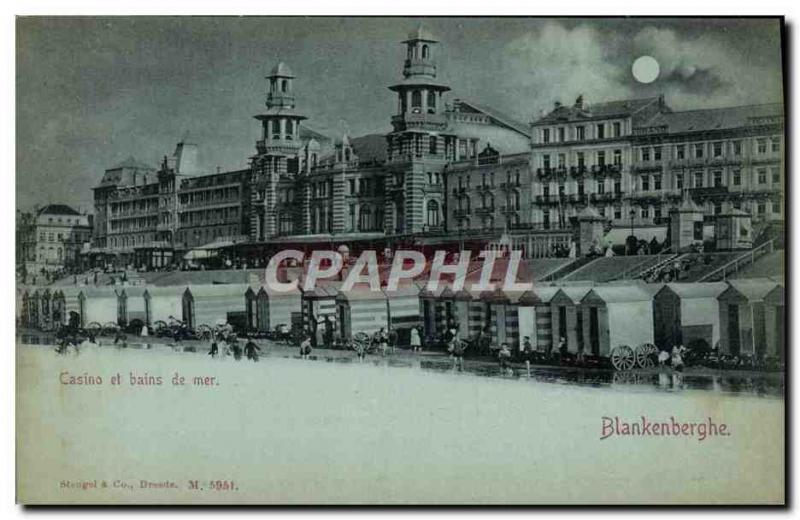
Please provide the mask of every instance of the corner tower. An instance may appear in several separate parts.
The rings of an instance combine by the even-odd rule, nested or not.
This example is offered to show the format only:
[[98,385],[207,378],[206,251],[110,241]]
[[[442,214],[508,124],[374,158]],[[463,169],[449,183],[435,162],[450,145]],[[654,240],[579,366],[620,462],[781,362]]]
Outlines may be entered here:
[[265,112],[254,117],[261,122],[261,138],[256,143],[257,154],[251,158],[252,180],[251,202],[252,206],[250,233],[253,240],[264,240],[278,233],[280,227],[276,217],[279,213],[285,217],[285,228],[292,219],[285,209],[279,208],[277,199],[278,185],[282,180],[284,184],[292,182],[300,171],[299,153],[303,145],[300,130],[300,122],[307,118],[297,112],[293,87],[295,77],[290,68],[281,61],[274,67],[266,78],[268,83]]
[[389,87],[397,96],[397,113],[391,119],[393,130],[387,137],[388,152],[387,158],[392,175],[387,180],[386,231],[390,233],[412,233],[438,229],[443,224],[441,174],[447,161],[455,155],[455,136],[449,132],[442,95],[451,88],[437,80],[436,57],[438,53],[438,42],[429,31],[420,26],[409,34],[405,41],[406,51],[401,81]]

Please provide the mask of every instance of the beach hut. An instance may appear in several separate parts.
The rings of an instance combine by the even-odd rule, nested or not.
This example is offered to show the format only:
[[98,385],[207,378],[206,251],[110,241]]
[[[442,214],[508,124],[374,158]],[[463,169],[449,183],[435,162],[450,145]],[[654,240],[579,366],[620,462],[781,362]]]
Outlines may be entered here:
[[653,327],[652,294],[637,285],[607,285],[593,287],[582,299],[580,303],[583,309],[583,330],[585,351],[589,354],[604,357],[610,357],[612,350],[620,346],[627,346],[634,350],[641,345],[653,343]]
[[442,299],[443,292],[448,300],[452,301],[452,297],[448,296],[445,290],[449,288],[441,283],[433,292],[426,287],[422,288],[419,294],[419,298],[422,315],[424,334],[425,337],[432,337],[438,334],[443,334],[448,324],[447,319],[445,300]]
[[311,324],[312,319],[317,322],[327,317],[336,323],[337,317],[337,312],[336,297],[342,284],[342,281],[318,281],[313,289],[309,291],[305,291],[301,289],[301,301],[302,323],[303,330],[310,331],[314,329]]
[[742,279],[728,281],[729,287],[718,296],[719,306],[720,340],[720,349],[722,353],[733,355],[762,355],[766,350],[765,306],[764,299],[767,294],[779,285],[775,281],[768,279]]
[[552,321],[552,309],[550,303],[553,297],[558,291],[558,287],[538,286],[521,294],[516,303],[517,310],[518,336],[521,344],[525,336],[529,337],[533,348],[540,351],[549,351],[553,346]]
[[128,286],[117,290],[117,296],[118,300],[117,309],[118,323],[124,326],[131,324],[134,325],[148,326],[152,325],[152,320],[150,306],[150,295],[144,287],[138,286]]
[[[413,327],[418,327],[422,325],[422,319],[420,309],[420,286],[414,283],[402,284],[395,290],[390,291],[386,288],[382,289],[386,298],[388,315],[387,317],[389,328],[397,333],[398,337],[397,341],[399,345],[406,345],[410,344],[410,329]],[[458,308],[454,311],[458,314]]]
[[592,288],[591,286],[566,286],[558,289],[550,301],[552,321],[553,341],[554,348],[558,346],[562,338],[564,338],[568,352],[577,353],[584,350],[583,325],[583,314],[580,302]]
[[765,325],[766,355],[778,358],[782,363],[785,359],[785,344],[786,339],[785,332],[785,290],[783,286],[778,285],[773,289],[764,297],[765,309]]
[[246,328],[246,307],[242,296],[250,286],[246,284],[214,284],[210,285],[197,285],[186,288],[182,295],[182,321],[191,329],[197,329],[201,324],[212,328],[219,323],[230,323],[235,329],[242,330]]
[[389,329],[387,296],[382,290],[374,291],[367,287],[360,287],[345,291],[340,291],[336,297],[336,303],[340,326],[340,338],[345,339],[352,339],[354,334],[361,332],[371,335],[383,328],[387,333]]
[[118,305],[117,294],[113,286],[99,286],[97,287],[82,287],[78,295],[79,311],[82,326],[86,327],[91,323],[96,323],[103,326],[109,323],[118,324]]
[[277,292],[268,286],[264,286],[259,289],[256,300],[257,306],[257,314],[264,325],[269,329],[281,324],[289,326],[293,323],[293,315],[298,315],[301,311],[301,292],[296,288],[286,292]]
[[718,296],[729,287],[725,282],[712,282],[710,283],[672,283],[664,285],[654,296],[652,301],[654,330],[654,343],[661,350],[670,350],[673,346],[681,344],[685,346],[702,344],[710,348],[718,343],[720,336]]
[[58,289],[63,296],[64,306],[64,323],[68,322],[70,313],[73,312],[80,314],[81,312],[80,308],[79,295],[83,288],[82,286],[63,286]]
[[171,317],[178,319],[182,316],[182,297],[185,287],[177,286],[165,286],[161,287],[148,287],[143,294],[143,298],[148,302],[151,325],[153,325],[157,322],[162,322],[169,323]]

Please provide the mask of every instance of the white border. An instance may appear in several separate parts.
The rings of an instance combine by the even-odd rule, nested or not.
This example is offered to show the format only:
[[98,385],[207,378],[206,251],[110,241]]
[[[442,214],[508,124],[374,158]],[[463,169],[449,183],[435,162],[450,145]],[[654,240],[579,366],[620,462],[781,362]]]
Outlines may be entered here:
[[[15,158],[14,124],[15,104],[15,15],[280,15],[489,15],[493,16],[548,15],[677,15],[708,16],[785,15],[791,36],[787,42],[788,68],[794,69],[800,16],[800,2],[765,0],[754,2],[674,0],[650,3],[612,0],[533,3],[502,0],[479,2],[432,0],[404,0],[395,2],[355,1],[351,0],[291,2],[227,0],[223,2],[196,1],[179,4],[153,0],[139,0],[135,2],[113,2],[93,0],[73,0],[69,2],[39,1],[3,3],[0,25],[3,42],[0,60],[2,113],[6,115],[1,126],[3,174],[0,179],[0,203],[5,215],[1,244],[14,244]],[[2,512],[14,518],[22,516],[26,512],[14,503],[14,369],[15,365],[13,335],[14,256],[9,247],[1,258],[0,287],[5,311],[0,314],[0,330],[6,331],[2,360],[2,382],[0,386],[3,426],[0,436],[0,487]],[[796,120],[798,97],[797,76],[788,93],[791,111],[788,117],[793,155],[787,177],[792,179],[791,195],[787,201],[787,209],[796,201],[800,183],[795,174],[798,158],[793,145],[797,135]],[[126,513],[131,517],[161,518],[173,512],[197,515],[199,511],[162,511],[142,510]],[[579,516],[587,511],[538,511],[534,513],[545,517]],[[481,518],[501,514],[515,514],[515,510],[502,511],[454,512]],[[318,513],[300,510],[292,513],[273,511],[267,513],[275,517],[307,517]],[[660,511],[659,516],[698,516],[705,511],[671,511]],[[792,213],[792,245],[800,241],[796,208]],[[798,352],[790,343],[793,375],[798,373]],[[644,516],[650,512],[625,512],[603,509],[600,514],[608,515],[631,514]],[[438,513],[409,510],[391,512],[425,517]],[[792,324],[800,323],[800,309],[794,301]],[[227,516],[233,513],[211,510],[205,517]],[[116,513],[108,510],[89,513],[104,518]],[[798,402],[791,398],[792,418],[797,416]],[[797,476],[789,493],[797,500]],[[64,514],[58,511],[40,511],[36,514]],[[797,458],[798,446],[793,443],[794,463]],[[365,510],[366,516],[387,514]],[[723,515],[738,514],[728,510],[715,513]],[[742,478],[747,478],[747,468],[742,468]],[[792,295],[797,285],[792,279]],[[756,512],[741,512],[748,516]]]

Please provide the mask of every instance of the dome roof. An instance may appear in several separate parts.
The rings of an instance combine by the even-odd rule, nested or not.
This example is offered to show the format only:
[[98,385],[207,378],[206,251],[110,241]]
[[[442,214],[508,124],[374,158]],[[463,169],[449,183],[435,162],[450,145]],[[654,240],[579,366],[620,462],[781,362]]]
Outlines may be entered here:
[[284,77],[288,77],[293,78],[294,76],[290,68],[283,62],[279,62],[271,71],[269,75],[271,77],[275,76]]
[[435,42],[437,41],[433,36],[431,32],[426,29],[420,24],[416,29],[411,31],[408,35],[407,42],[412,41],[417,41],[419,40],[424,41]]

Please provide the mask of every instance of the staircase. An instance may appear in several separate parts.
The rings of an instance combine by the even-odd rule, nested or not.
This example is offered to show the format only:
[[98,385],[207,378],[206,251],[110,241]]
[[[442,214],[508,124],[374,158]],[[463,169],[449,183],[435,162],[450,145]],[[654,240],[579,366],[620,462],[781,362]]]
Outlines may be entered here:
[[694,281],[701,282],[724,281],[729,274],[738,272],[739,269],[753,264],[756,260],[773,251],[779,238],[774,238],[766,242],[739,256],[733,260],[708,273],[700,277]]

